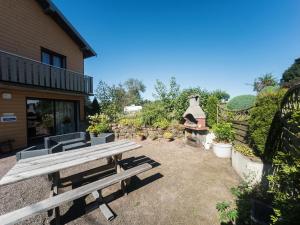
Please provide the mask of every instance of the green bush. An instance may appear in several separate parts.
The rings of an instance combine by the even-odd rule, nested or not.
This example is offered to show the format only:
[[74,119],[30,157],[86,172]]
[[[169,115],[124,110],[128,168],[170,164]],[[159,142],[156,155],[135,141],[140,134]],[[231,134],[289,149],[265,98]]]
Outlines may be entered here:
[[219,102],[218,98],[214,95],[210,95],[207,100],[206,109],[207,125],[210,127],[211,127],[217,123],[217,107],[219,103]]
[[249,108],[253,106],[254,106],[256,98],[255,96],[251,95],[241,95],[233,98],[228,102],[227,107],[230,110],[241,110]]
[[96,135],[100,134],[101,133],[107,132],[110,130],[110,126],[109,122],[110,120],[108,116],[104,114],[96,114],[92,116],[88,116],[90,126],[87,128],[87,131]]
[[234,147],[235,150],[246,156],[251,157],[255,157],[255,154],[252,148],[251,149],[248,145],[244,144],[235,144]]
[[153,127],[157,128],[166,129],[169,127],[170,123],[167,119],[163,118],[159,118],[155,123],[154,121]]
[[273,120],[275,114],[279,108],[282,99],[286,91],[283,89],[281,89],[276,92],[265,94],[261,94],[257,96],[256,103],[254,107],[250,111],[249,126],[249,130],[251,141],[258,153],[262,158],[266,158],[264,154],[265,152],[265,146],[271,124]]
[[143,124],[150,126],[151,126],[157,121],[160,119],[165,118],[167,117],[164,105],[161,101],[155,101],[150,103],[149,103],[144,106],[141,112],[141,118],[143,122]]
[[215,124],[213,127],[213,131],[216,137],[216,141],[219,142],[229,143],[233,141],[234,139],[234,132],[231,123],[222,122],[222,123]]
[[165,139],[172,140],[174,139],[174,137],[173,133],[169,132],[171,131],[168,131],[164,132],[163,136]]

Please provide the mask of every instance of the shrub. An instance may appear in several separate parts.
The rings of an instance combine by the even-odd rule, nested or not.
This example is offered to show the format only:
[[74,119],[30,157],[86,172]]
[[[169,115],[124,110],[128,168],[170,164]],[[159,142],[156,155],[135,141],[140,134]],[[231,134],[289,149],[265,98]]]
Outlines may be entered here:
[[128,117],[124,117],[122,118],[118,121],[118,125],[119,124],[123,126],[133,126],[133,119]]
[[100,134],[101,133],[108,132],[110,129],[109,121],[109,117],[107,115],[103,114],[96,114],[92,116],[88,116],[90,126],[87,128],[87,131],[96,135]]
[[167,119],[163,118],[158,119],[156,122],[154,122],[153,126],[157,128],[166,129],[169,127],[170,123]]
[[144,125],[141,115],[137,115],[133,118],[133,122],[131,123],[133,123],[133,127],[137,129],[143,128],[141,127]]
[[233,141],[234,139],[234,132],[231,123],[222,122],[222,123],[215,124],[213,127],[213,131],[216,137],[216,141],[219,142],[229,143]]
[[246,156],[251,157],[255,157],[255,155],[253,149],[248,146],[249,145],[243,144],[235,144],[234,147],[235,150],[241,153]]
[[223,201],[217,203],[216,207],[219,213],[219,219],[221,223],[222,224],[234,225],[232,224],[240,225],[250,225],[251,223],[250,215],[251,209],[251,198],[255,196],[256,195],[255,191],[256,187],[252,187],[250,183],[252,182],[248,181],[243,181],[236,187],[231,187],[230,191],[234,198],[234,202]]
[[278,91],[280,87],[278,86],[267,86],[263,88],[259,93],[260,94],[265,94],[274,93]]
[[155,101],[147,104],[144,106],[141,112],[141,117],[143,124],[151,126],[157,121],[162,118],[166,118],[167,115],[166,114],[165,109],[163,103],[159,101]]
[[221,224],[225,224],[232,225],[234,224],[237,218],[238,211],[237,210],[233,205],[232,203],[227,201],[222,201],[224,202],[218,202],[216,205],[216,209],[218,210],[219,214],[219,219],[221,223]]
[[228,102],[227,107],[228,109],[233,110],[241,110],[249,108],[253,106],[254,106],[256,97],[252,95],[241,95],[233,98]]
[[217,109],[219,102],[218,98],[214,95],[212,95],[208,97],[207,102],[206,108],[207,124],[210,128],[211,127],[217,123]]
[[164,131],[163,137],[166,139],[170,140],[174,139],[174,136],[171,132],[167,131],[165,133]]
[[260,156],[264,158],[265,148],[266,141],[269,133],[269,130],[275,114],[279,108],[282,99],[286,91],[284,89],[280,89],[280,90],[274,93],[262,94],[258,94],[255,106],[250,110],[249,127],[249,131],[252,144],[257,151]]

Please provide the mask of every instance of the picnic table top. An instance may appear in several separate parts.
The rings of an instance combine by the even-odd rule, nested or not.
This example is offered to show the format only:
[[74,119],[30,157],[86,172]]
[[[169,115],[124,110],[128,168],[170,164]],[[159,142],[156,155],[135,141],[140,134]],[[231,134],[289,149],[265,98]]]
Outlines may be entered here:
[[127,152],[141,147],[142,146],[132,141],[124,140],[123,141],[119,141],[87,147],[69,151],[35,157],[19,160],[15,165],[0,181],[0,186],[9,184],[13,183],[34,177],[42,175],[50,174],[67,168],[86,163],[92,161],[109,157]]

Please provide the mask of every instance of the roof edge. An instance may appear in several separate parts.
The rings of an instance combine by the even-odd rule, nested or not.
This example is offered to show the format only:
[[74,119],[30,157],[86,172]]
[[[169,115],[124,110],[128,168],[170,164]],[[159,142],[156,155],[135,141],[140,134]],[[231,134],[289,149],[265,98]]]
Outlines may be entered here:
[[75,28],[55,5],[51,0],[36,0],[42,8],[44,12],[48,15],[52,17],[57,24],[77,43],[83,53],[83,57],[86,58],[90,57],[95,56],[97,55],[95,51],[92,48],[85,40]]

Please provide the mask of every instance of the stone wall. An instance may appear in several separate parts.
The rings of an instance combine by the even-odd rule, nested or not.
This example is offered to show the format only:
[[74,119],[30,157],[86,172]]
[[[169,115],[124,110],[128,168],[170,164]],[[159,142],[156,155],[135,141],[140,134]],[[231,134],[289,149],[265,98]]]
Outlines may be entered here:
[[134,127],[128,126],[124,126],[117,124],[113,124],[112,126],[112,130],[114,133],[116,138],[119,139],[127,139],[136,138],[140,133],[144,134],[146,138],[152,139],[156,139],[163,138],[163,134],[167,131],[171,132],[173,135],[175,140],[176,139],[180,139],[184,138],[184,127],[180,125],[173,127],[165,129],[149,127],[145,127],[138,129]]

